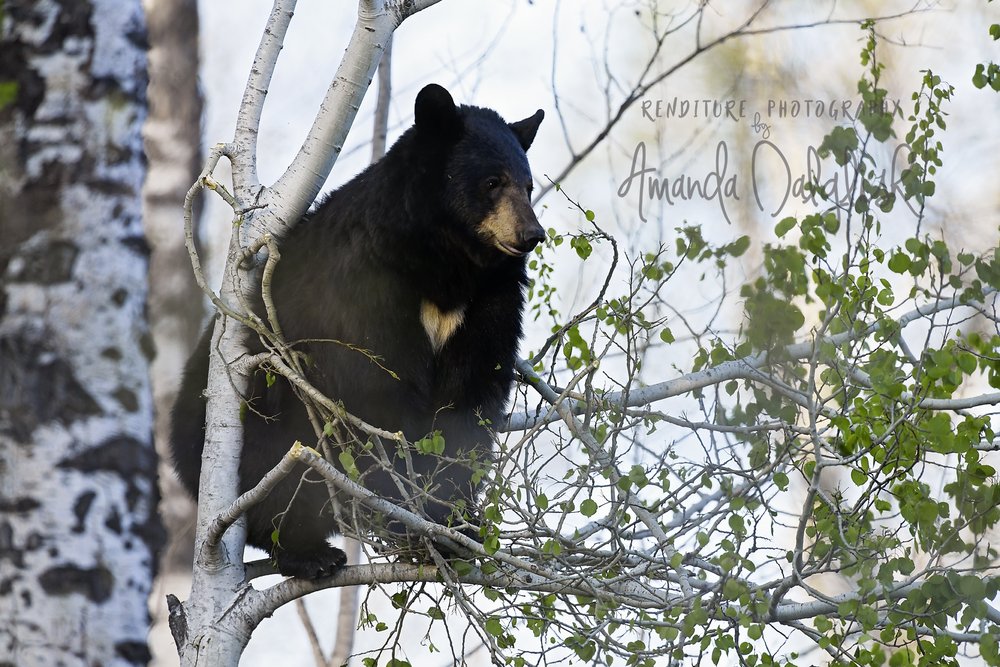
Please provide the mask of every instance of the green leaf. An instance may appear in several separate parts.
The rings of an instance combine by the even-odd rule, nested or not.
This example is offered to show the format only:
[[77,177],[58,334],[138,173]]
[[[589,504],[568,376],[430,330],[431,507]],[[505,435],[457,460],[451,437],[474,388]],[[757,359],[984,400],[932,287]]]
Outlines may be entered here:
[[445,439],[440,431],[434,431],[433,433],[413,443],[415,448],[419,453],[423,454],[440,456],[444,454],[445,448]]
[[748,235],[743,235],[735,241],[725,246],[724,250],[734,257],[739,257],[744,254],[750,245],[750,239]]
[[352,454],[349,450],[343,450],[338,457],[340,463],[345,473],[353,480],[357,480],[360,476],[355,460]]
[[975,355],[964,351],[957,356],[956,361],[960,369],[966,374],[972,374],[977,369],[977,359]]
[[484,628],[491,636],[498,637],[502,635],[504,631],[502,625],[498,619],[493,616],[486,621]]
[[776,485],[779,489],[783,491],[787,490],[789,482],[789,479],[787,474],[783,472],[776,472],[773,476],[773,480]]
[[786,217],[779,222],[775,227],[775,233],[779,238],[783,238],[787,233],[797,225],[797,220],[793,217]]
[[578,255],[583,260],[587,260],[592,253],[593,248],[589,240],[583,236],[574,236],[571,241],[571,247],[575,249]]
[[976,601],[982,601],[986,595],[986,584],[982,577],[974,575],[967,575],[959,577],[957,589],[959,593],[971,602]]
[[823,140],[817,152],[821,157],[825,158],[832,154],[836,163],[840,166],[846,165],[851,154],[858,148],[859,144],[858,136],[853,127],[835,127]]
[[499,537],[496,535],[489,535],[483,539],[483,547],[487,554],[492,555],[496,553],[500,549]]
[[580,511],[582,515],[588,518],[596,514],[598,507],[597,503],[593,500],[588,498],[583,501],[580,505]]
[[674,336],[669,328],[665,328],[660,332],[660,337],[663,342],[669,344],[674,342],[675,340]]
[[984,660],[990,665],[995,665],[1000,663],[1000,643],[995,635],[990,633],[986,633],[981,636],[980,645],[981,654]]
[[984,71],[985,69],[985,65],[979,62],[976,66],[972,79],[973,85],[978,89],[982,89],[987,85],[988,81]]
[[888,263],[888,268],[895,273],[901,274],[907,271],[910,267],[912,263],[910,258],[908,255],[900,253],[895,253],[890,259]]

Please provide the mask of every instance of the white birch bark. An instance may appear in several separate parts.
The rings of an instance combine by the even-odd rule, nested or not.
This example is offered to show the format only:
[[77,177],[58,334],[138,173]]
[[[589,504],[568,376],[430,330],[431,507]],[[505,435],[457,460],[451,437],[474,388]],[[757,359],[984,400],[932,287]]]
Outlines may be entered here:
[[156,460],[151,441],[152,411],[148,366],[152,351],[146,320],[148,250],[143,233],[139,195],[145,170],[140,130],[145,113],[145,29],[139,0],[11,1],[3,3],[0,60],[15,77],[8,102],[0,111],[0,663],[20,665],[145,665],[149,658],[147,601],[162,533],[156,513]]

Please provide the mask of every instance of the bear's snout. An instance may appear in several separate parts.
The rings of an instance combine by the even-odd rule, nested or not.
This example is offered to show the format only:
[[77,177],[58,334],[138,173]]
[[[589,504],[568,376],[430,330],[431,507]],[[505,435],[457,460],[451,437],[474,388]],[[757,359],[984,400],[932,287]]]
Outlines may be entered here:
[[484,238],[500,251],[510,256],[521,257],[533,250],[535,246],[545,238],[545,233],[538,221],[525,194],[510,189],[494,209],[481,223],[480,232]]
[[520,229],[520,242],[517,249],[524,253],[530,252],[541,242],[545,239],[545,231],[532,214],[530,221]]

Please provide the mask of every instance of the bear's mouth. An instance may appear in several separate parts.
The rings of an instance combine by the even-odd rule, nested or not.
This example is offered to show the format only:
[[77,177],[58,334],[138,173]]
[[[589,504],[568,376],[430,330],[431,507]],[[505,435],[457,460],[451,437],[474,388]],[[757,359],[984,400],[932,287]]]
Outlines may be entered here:
[[523,257],[530,251],[524,250],[520,250],[504,243],[498,239],[494,239],[495,246],[507,255],[514,257]]

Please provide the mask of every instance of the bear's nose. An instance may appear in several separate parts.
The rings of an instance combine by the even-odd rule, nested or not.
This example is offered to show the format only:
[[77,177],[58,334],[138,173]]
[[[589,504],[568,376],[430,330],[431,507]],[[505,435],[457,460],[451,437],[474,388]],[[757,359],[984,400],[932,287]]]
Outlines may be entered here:
[[523,230],[521,236],[521,250],[527,252],[533,249],[539,243],[545,239],[545,231],[537,221],[534,221]]

